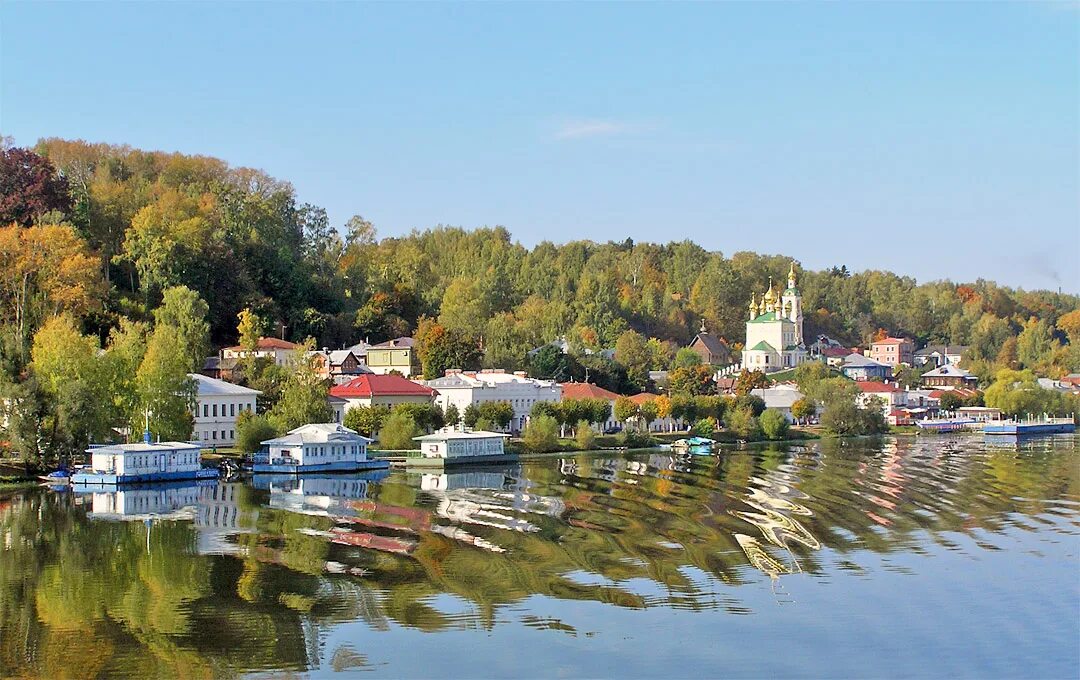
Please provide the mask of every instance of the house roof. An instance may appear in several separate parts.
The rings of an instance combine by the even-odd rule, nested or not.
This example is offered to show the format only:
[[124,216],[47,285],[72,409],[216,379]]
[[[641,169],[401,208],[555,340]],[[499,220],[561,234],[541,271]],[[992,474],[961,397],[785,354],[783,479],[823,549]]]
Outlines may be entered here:
[[887,368],[887,366],[861,354],[851,353],[845,357],[843,364],[844,367],[878,367]]
[[690,346],[700,341],[703,346],[712,354],[718,354],[723,355],[731,352],[726,342],[721,338],[706,332],[700,333],[691,341]]
[[952,394],[962,398],[966,398],[974,396],[978,394],[978,391],[973,389],[957,388],[952,389],[942,389],[931,391],[929,395],[933,398],[940,399],[945,394]]
[[[270,337],[260,337],[256,346],[256,351],[285,350],[292,350],[299,349],[300,345],[282,339]],[[231,351],[243,351],[245,348],[239,345],[226,348]]]
[[951,345],[931,344],[915,352],[915,356],[929,356],[935,353],[946,355],[963,355],[969,348],[968,346],[958,345]]
[[198,396],[250,396],[261,394],[260,391],[237,385],[233,383],[199,374],[187,374],[197,382],[197,392]]
[[866,393],[898,393],[904,391],[893,383],[884,383],[872,381],[856,381],[856,385],[861,392]]
[[888,337],[881,340],[872,343],[872,345],[898,345],[912,342],[911,341],[903,338]]
[[114,455],[121,455],[135,453],[185,451],[197,450],[203,448],[197,443],[167,441],[150,443],[140,442],[99,446],[86,449],[86,453],[108,453]]
[[840,347],[830,347],[823,348],[820,353],[824,356],[831,358],[842,358],[848,356],[851,352],[850,348]]
[[791,408],[793,404],[804,396],[798,389],[794,389],[790,387],[771,387],[769,388],[762,388],[752,389],[750,394],[762,398],[765,402],[766,408]]
[[410,337],[400,337],[377,344],[370,345],[368,349],[406,348],[412,348],[416,341]]
[[432,396],[437,393],[434,389],[408,380],[401,376],[392,374],[381,375],[365,374],[357,377],[344,384],[332,387],[329,392],[333,396],[344,398],[369,398],[381,396]]
[[269,446],[274,445],[296,445],[306,443],[321,443],[331,441],[338,441],[355,442],[361,440],[370,444],[372,440],[359,434],[354,430],[335,423],[314,423],[304,425],[293,429],[283,436],[261,442],[261,444]]
[[976,377],[969,372],[953,364],[945,364],[935,369],[927,372],[923,374],[922,378],[933,377],[957,377],[967,379]]
[[588,398],[599,399],[603,399],[611,401],[618,399],[620,395],[590,383],[582,383],[572,382],[561,384],[563,399],[583,399]]
[[453,428],[444,428],[434,433],[413,438],[414,441],[442,441],[454,439],[479,439],[502,438],[510,438],[508,434],[479,430],[466,430],[464,431]]
[[486,369],[479,371],[448,371],[447,375],[423,382],[426,385],[437,389],[450,388],[477,388],[494,387],[501,384],[529,385],[538,388],[551,388],[557,385],[554,381],[530,378],[524,372],[510,373],[496,369]]
[[637,405],[652,401],[658,398],[659,395],[647,392],[643,392],[629,397],[630,401]]
[[364,340],[351,346],[344,348],[346,350],[353,352],[357,357],[366,356],[368,350],[372,345]]

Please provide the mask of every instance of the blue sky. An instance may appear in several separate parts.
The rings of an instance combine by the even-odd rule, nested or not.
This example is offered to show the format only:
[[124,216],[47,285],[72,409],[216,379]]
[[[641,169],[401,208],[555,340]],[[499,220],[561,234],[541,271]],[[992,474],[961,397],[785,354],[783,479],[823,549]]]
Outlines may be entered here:
[[5,3],[0,6],[0,132],[27,146],[47,135],[217,156],[292,181],[301,200],[326,207],[335,226],[359,212],[387,236],[442,223],[468,227],[502,224],[524,244],[581,239],[689,240],[728,254],[741,250],[790,254],[812,268],[888,269],[924,280],[990,278],[1009,285],[1080,292],[1080,19],[1076,3],[526,3],[411,4],[389,3]]

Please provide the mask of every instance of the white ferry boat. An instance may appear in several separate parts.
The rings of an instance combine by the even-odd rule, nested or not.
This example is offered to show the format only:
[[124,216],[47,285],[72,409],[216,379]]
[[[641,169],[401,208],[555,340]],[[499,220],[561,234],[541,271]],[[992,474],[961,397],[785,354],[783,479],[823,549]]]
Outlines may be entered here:
[[344,426],[335,423],[305,424],[290,431],[284,436],[262,442],[265,450],[255,456],[252,471],[257,474],[263,473],[294,474],[326,472],[353,472],[376,469],[385,469],[389,467],[389,462],[368,459],[367,447],[371,440]]

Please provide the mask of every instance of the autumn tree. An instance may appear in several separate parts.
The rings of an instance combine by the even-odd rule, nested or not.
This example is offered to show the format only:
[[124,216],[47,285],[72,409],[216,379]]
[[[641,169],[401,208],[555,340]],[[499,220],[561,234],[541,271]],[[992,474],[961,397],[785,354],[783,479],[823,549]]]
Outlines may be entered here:
[[19,360],[24,357],[32,334],[45,319],[66,312],[78,317],[98,308],[104,289],[97,263],[84,242],[70,226],[45,225],[23,228],[14,226],[0,227],[0,321],[6,329],[10,343],[8,348]]
[[70,212],[72,205],[67,181],[58,172],[49,160],[25,148],[0,146],[0,225],[16,224],[24,227],[32,225],[38,217],[52,211],[66,214]]
[[267,325],[262,317],[258,315],[249,308],[245,308],[238,313],[238,320],[237,331],[239,339],[239,345],[249,352],[254,352],[258,345],[259,339],[264,336],[267,331]]

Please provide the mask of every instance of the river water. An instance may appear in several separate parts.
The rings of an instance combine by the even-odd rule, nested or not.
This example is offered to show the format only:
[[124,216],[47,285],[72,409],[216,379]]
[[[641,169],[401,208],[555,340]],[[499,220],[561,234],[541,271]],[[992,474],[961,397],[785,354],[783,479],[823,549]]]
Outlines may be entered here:
[[660,451],[536,458],[518,464],[433,474],[396,471],[378,476],[280,478],[87,494],[34,489],[0,493],[0,676],[228,676],[283,671],[317,677],[346,674],[404,677],[766,677],[1080,677],[1080,440],[1072,435],[999,448],[969,436],[856,442],[818,442],[805,447],[730,451],[714,457],[679,458]]

